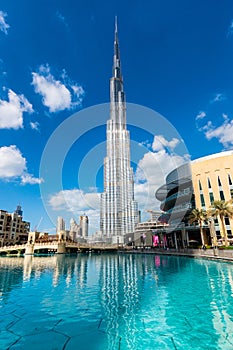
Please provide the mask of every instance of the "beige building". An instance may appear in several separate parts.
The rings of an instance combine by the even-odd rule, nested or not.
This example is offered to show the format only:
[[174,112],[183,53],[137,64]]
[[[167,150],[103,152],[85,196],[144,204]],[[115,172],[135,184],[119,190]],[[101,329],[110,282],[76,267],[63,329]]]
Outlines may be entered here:
[[23,221],[22,213],[23,215],[23,213],[20,206],[17,206],[17,208],[14,213],[10,213],[4,210],[0,210],[0,246],[10,245],[15,244],[19,244],[26,243],[28,239],[28,234],[30,230],[30,223],[25,221]]
[[[196,208],[208,210],[214,200],[223,200],[227,201],[233,198],[233,151],[227,151],[208,156],[192,161],[191,165],[193,186],[195,197],[195,202]],[[232,235],[233,229],[233,219],[225,218],[225,223],[228,235]],[[220,230],[219,224],[216,219],[215,223],[215,227],[218,235]]]
[[[233,151],[226,151],[204,157],[182,165],[167,175],[165,184],[156,190],[156,198],[161,201],[161,209],[164,213],[163,215],[169,224],[169,229],[166,229],[168,242],[170,246],[181,247],[187,247],[192,241],[201,244],[200,231],[197,225],[190,223],[189,216],[193,208],[208,210],[214,200],[223,200],[227,201],[233,198]],[[228,235],[232,240],[233,232],[233,219],[225,218],[225,225]],[[204,239],[206,244],[211,244],[211,236],[209,228],[209,224],[204,224]],[[221,224],[216,218],[211,229],[216,231],[218,240],[221,238],[220,230]]]

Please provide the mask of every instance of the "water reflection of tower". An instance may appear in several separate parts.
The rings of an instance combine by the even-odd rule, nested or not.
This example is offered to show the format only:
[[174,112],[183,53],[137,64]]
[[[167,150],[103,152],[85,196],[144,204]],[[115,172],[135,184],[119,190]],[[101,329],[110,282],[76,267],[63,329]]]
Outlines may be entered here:
[[23,280],[23,259],[21,258],[14,258],[0,257],[0,289],[1,297],[4,298],[8,296],[9,296],[9,292],[17,286],[19,287],[21,284]]
[[86,255],[79,255],[76,260],[75,271],[76,279],[77,283],[76,281],[77,286],[80,286],[81,288],[85,286],[87,282],[88,263],[88,256]]
[[56,258],[56,264],[54,268],[53,279],[53,286],[57,286],[60,278],[64,278],[65,277],[67,285],[69,285],[74,276],[77,281],[77,284],[82,287],[86,284],[87,278],[87,257],[83,255],[76,257],[69,257],[68,259],[63,255],[57,255]]
[[225,338],[229,338],[229,335],[232,334],[232,304],[227,302],[227,297],[233,294],[233,277],[232,266],[227,264],[216,263],[214,267],[217,271],[214,275],[211,271],[213,267],[212,263],[200,259],[198,260],[199,264],[205,267],[206,274],[208,277],[208,282],[209,295],[208,300],[210,301],[206,308],[207,311],[209,306],[212,318],[210,318],[212,322],[214,328],[216,332],[219,336],[216,344],[216,348],[221,349],[224,347],[228,348],[232,348],[228,342],[228,345],[225,341]]
[[25,255],[23,261],[23,281],[27,281],[30,280],[32,271],[32,264],[34,257],[31,255]]
[[101,260],[102,265],[100,269],[100,278],[99,283],[101,287],[101,296],[103,311],[103,324],[102,326],[109,336],[108,350],[113,349],[112,339],[110,333],[120,337],[122,333],[127,334],[126,340],[130,349],[136,340],[135,329],[136,331],[136,312],[139,302],[139,293],[141,288],[143,288],[143,278],[138,280],[139,267],[136,260],[133,256],[113,255],[106,256]]

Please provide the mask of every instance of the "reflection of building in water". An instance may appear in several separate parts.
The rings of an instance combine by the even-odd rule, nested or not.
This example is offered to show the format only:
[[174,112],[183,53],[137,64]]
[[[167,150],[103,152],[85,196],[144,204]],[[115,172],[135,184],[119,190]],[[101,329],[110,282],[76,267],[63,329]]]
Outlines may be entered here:
[[[139,295],[143,287],[143,273],[141,265],[137,263],[138,260],[133,256],[129,255],[125,256],[117,255],[108,255],[101,261],[102,265],[100,269],[99,281],[99,285],[102,286],[100,293],[101,293],[100,297],[102,301],[102,306],[104,310],[104,318],[101,325],[108,334],[116,334],[119,338],[126,330],[127,334],[127,342],[129,347],[134,344],[136,340],[136,336],[135,332],[136,328],[136,312],[139,302]],[[112,339],[109,335],[109,341],[108,348],[109,350],[113,348]]]
[[25,255],[23,261],[23,281],[26,281],[30,280],[32,271],[32,267],[33,259],[34,257],[31,255]]
[[[1,296],[8,295],[7,293],[11,291],[16,286],[21,286],[23,279],[23,259],[21,258],[10,258],[2,257],[4,258],[0,258],[0,292]],[[14,273],[11,272],[14,271]]]
[[68,286],[74,275],[77,282],[77,286],[83,287],[86,284],[87,280],[87,272],[88,256],[82,255],[75,256],[68,259],[63,255],[57,255],[56,258],[56,263],[54,268],[53,277],[53,286],[57,286],[59,283],[59,279],[64,277],[65,275],[66,277],[66,283]]
[[227,338],[232,334],[232,319],[228,316],[232,314],[232,304],[226,303],[227,296],[233,294],[233,274],[232,265],[218,263],[214,265],[218,273],[213,274],[211,270],[214,266],[207,261],[199,259],[198,263],[203,266],[208,277],[208,287],[207,291],[208,299],[206,302],[206,306],[205,313],[209,309],[212,317],[208,319],[210,319],[217,334],[219,335],[216,346],[216,349],[233,349],[229,342],[228,345],[225,340]]
[[21,244],[26,243],[28,238],[28,234],[30,230],[30,223],[23,220],[23,212],[20,205],[18,205],[14,213],[8,213],[8,212],[4,210],[0,210],[0,246],[16,244]]

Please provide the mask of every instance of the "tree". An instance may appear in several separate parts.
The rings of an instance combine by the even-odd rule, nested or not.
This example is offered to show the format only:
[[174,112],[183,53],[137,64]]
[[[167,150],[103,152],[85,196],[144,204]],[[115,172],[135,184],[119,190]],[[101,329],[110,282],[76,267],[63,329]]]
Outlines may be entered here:
[[225,246],[228,246],[229,244],[228,240],[228,236],[224,220],[226,216],[227,217],[232,218],[233,216],[233,211],[232,200],[227,201],[221,200],[214,200],[210,208],[210,214],[212,217],[219,218],[221,223],[221,230],[220,228],[221,235],[225,242]]
[[197,208],[192,210],[189,216],[189,222],[192,223],[198,222],[198,226],[199,224],[201,239],[202,245],[203,247],[205,243],[204,240],[203,228],[203,224],[207,219],[207,212],[203,209],[197,209]]

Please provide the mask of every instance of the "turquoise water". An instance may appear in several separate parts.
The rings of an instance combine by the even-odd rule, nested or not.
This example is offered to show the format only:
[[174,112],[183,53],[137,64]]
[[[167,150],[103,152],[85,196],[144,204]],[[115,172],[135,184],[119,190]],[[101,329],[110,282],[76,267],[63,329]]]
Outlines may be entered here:
[[233,264],[205,260],[166,256],[109,254],[110,255],[80,255],[72,257],[63,256],[12,258],[0,257],[0,349],[47,350],[105,350],[204,349],[233,349]]

